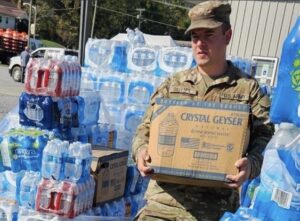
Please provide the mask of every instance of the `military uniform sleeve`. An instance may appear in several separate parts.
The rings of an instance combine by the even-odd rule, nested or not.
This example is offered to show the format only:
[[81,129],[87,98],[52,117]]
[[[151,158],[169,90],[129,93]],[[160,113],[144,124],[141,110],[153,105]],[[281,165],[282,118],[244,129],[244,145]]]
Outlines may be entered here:
[[265,148],[269,141],[272,137],[274,133],[274,126],[269,119],[270,101],[267,95],[264,95],[260,90],[259,83],[254,79],[250,89],[251,91],[251,99],[250,103],[251,107],[251,122],[250,129],[251,131],[250,136],[250,140],[249,145],[247,151],[247,158],[249,159],[251,166],[251,172],[250,177],[251,179],[259,175],[261,169],[263,158],[262,154]]
[[168,97],[168,90],[170,82],[170,78],[168,78],[165,82],[160,85],[154,93],[151,98],[150,104],[146,111],[143,119],[141,124],[138,127],[136,131],[135,137],[133,138],[132,149],[132,156],[134,161],[136,161],[136,156],[139,151],[143,149],[148,148],[150,132],[150,125],[153,112],[154,105],[155,103],[155,99],[159,97]]

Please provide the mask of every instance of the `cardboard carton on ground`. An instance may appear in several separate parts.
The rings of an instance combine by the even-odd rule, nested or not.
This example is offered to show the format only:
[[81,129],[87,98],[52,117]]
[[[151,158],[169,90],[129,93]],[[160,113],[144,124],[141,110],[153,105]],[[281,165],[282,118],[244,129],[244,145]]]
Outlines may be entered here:
[[242,155],[249,142],[249,131],[248,127],[249,109],[249,105],[243,104],[230,104],[199,101],[169,100],[171,99],[158,98],[155,105],[150,130],[150,138],[148,151],[151,158],[151,166],[154,170],[153,178],[161,181],[174,183],[204,186],[223,186],[226,179],[226,174],[235,174],[238,172],[234,164]]
[[100,204],[117,198],[123,196],[125,188],[126,176],[127,169],[128,151],[126,150],[121,150],[115,149],[103,148],[101,149],[93,150],[93,158],[91,168],[96,181],[96,186],[94,200],[94,204]]

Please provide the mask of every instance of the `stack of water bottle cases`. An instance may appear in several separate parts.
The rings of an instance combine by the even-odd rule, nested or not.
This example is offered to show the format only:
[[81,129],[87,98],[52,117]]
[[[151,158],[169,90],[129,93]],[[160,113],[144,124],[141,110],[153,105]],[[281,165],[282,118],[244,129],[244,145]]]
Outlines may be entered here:
[[244,195],[241,206],[235,214],[226,212],[221,220],[225,221],[242,220],[283,221],[296,221],[300,220],[300,128],[300,93],[299,84],[300,62],[300,16],[284,42],[279,66],[277,86],[274,90],[272,98],[270,117],[272,122],[276,124],[278,128],[264,151],[264,158],[260,176],[248,182],[248,186],[244,185]]
[[[168,47],[150,46],[146,44],[140,31],[127,29],[127,34],[129,41],[115,41],[103,39],[88,39],[85,50],[85,62],[84,67],[80,67],[75,58],[71,57],[44,59],[31,59],[26,69],[25,92],[21,94],[19,101],[19,121],[21,126],[5,130],[1,136],[0,181],[0,218],[5,217],[9,220],[23,220],[30,218],[35,218],[41,220],[51,220],[54,214],[72,218],[83,212],[86,216],[108,216],[133,217],[143,205],[143,195],[148,183],[148,179],[142,178],[129,158],[124,198],[92,207],[95,185],[94,180],[90,174],[90,168],[92,157],[92,147],[98,146],[131,150],[131,143],[137,126],[141,121],[150,100],[151,95],[159,84],[173,73],[193,66],[194,62],[190,48],[174,46]],[[248,74],[253,75],[253,63],[236,57],[233,61]]]
[[[81,124],[77,111],[81,102],[85,102],[82,97],[78,97],[80,88],[81,74],[81,66],[70,57],[61,59],[31,59],[26,70],[25,90],[19,98],[19,115],[20,127],[10,129],[1,135],[0,190],[2,203],[0,203],[1,217],[7,220],[44,217],[34,210],[71,218],[92,207],[95,187],[94,179],[90,174],[90,168],[92,157],[91,143],[80,142],[79,136],[72,136],[71,130]],[[49,220],[50,214],[42,220]]]

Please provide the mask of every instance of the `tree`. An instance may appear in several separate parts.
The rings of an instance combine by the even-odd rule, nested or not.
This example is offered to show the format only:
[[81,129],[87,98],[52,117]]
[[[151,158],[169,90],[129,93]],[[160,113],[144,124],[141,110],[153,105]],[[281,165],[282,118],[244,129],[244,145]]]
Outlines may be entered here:
[[[187,10],[179,7],[174,7],[174,5],[184,5],[184,0],[172,0],[168,1],[172,5],[167,5],[150,0],[141,0],[137,1],[127,0],[98,0],[98,6],[96,12],[96,17],[94,31],[95,38],[105,38],[109,39],[119,33],[125,33],[127,27],[132,28],[138,27],[139,20],[136,16],[140,13],[135,9],[144,8],[145,10],[142,14],[141,27],[141,31],[148,34],[155,34],[162,35],[166,34],[171,35],[174,39],[183,40],[189,38],[184,35],[184,31],[188,25]],[[40,38],[55,41],[69,48],[78,48],[80,19],[80,0],[36,0],[37,16],[37,33]],[[93,9],[96,3],[93,0]],[[28,10],[28,6],[23,9]],[[17,2],[19,0],[13,0]]]

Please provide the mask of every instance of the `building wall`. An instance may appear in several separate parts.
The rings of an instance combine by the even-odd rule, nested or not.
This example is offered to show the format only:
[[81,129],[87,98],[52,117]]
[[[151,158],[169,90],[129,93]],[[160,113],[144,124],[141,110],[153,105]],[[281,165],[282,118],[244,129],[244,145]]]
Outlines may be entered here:
[[251,59],[252,56],[275,57],[280,58],[282,45],[284,40],[300,15],[300,0],[228,0],[232,7],[231,21],[233,32],[232,40],[228,48],[228,54]]
[[11,29],[15,29],[15,19],[16,18],[12,17],[6,15],[0,14],[0,28],[4,28],[5,29],[9,28]]

